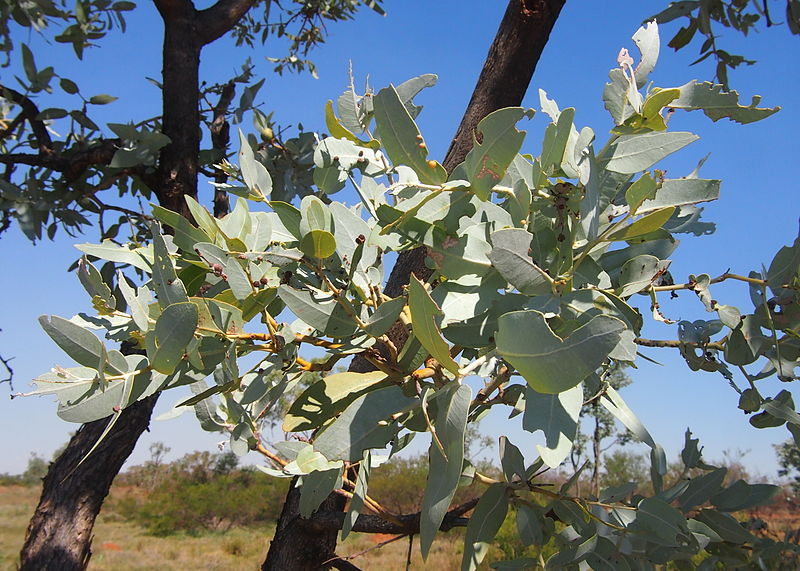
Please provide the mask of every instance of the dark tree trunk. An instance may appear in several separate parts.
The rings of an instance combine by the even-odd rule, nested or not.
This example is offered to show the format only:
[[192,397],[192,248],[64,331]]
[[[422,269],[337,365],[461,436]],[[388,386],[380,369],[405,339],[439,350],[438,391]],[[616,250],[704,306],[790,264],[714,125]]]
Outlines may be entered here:
[[[297,478],[294,478],[287,495],[267,557],[262,566],[262,570],[316,571],[330,567],[324,564],[336,558],[337,530],[321,530],[312,525],[311,521],[303,518],[299,515],[300,488],[295,487]],[[342,495],[330,494],[321,505],[318,511],[331,512],[342,512],[347,502]]]
[[158,6],[165,24],[163,52],[163,108],[162,131],[172,141],[161,151],[159,165],[159,177],[161,185],[157,192],[162,206],[179,212],[191,220],[184,194],[197,198],[197,164],[200,145],[199,76],[200,53],[202,46],[198,40],[196,11],[191,2],[158,2]]
[[[490,49],[471,99],[443,163],[448,172],[463,161],[473,144],[473,132],[479,121],[491,112],[504,107],[520,105],[540,56],[555,22],[566,0],[511,0]],[[288,493],[267,557],[262,567],[262,571],[303,571],[324,568],[323,564],[335,558],[337,531],[314,528],[298,514],[299,490],[292,487]],[[425,264],[425,247],[400,253],[385,288],[385,293],[395,298],[408,284],[412,273],[425,282],[431,277],[431,271]],[[346,503],[332,493],[318,511],[325,511],[338,504],[343,511]],[[395,328],[388,334],[399,348],[407,338],[404,328]],[[355,365],[359,370],[364,370],[359,363]]]
[[43,489],[39,504],[26,532],[25,542],[20,555],[22,571],[78,571],[87,567],[91,554],[91,539],[94,522],[114,478],[132,451],[141,433],[148,428],[150,417],[158,395],[153,395],[124,410],[115,426],[86,460],[78,465],[98,440],[110,419],[102,419],[83,425],[71,439],[66,449],[50,467],[43,483]]

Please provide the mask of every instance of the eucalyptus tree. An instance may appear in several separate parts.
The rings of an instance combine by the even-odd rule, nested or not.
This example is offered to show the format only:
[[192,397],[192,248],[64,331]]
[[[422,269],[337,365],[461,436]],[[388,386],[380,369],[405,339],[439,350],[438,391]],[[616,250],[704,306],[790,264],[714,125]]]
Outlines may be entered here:
[[[718,199],[720,181],[702,178],[697,169],[680,178],[668,178],[658,163],[698,139],[692,132],[670,131],[664,115],[682,111],[745,124],[765,119],[779,109],[739,104],[738,94],[695,79],[677,87],[660,88],[648,83],[661,47],[656,24],[648,23],[634,34],[639,62],[623,49],[602,94],[613,125],[609,138],[598,141],[599,130],[574,125],[575,108],[562,108],[540,90],[540,108],[549,118],[538,157],[525,153],[526,133],[517,126],[535,111],[513,106],[491,111],[476,124],[471,149],[451,167],[432,159],[416,122],[415,94],[436,82],[434,76],[422,76],[362,94],[352,87],[325,108],[328,134],[314,146],[313,191],[294,205],[273,195],[273,181],[256,140],[239,132],[238,166],[222,163],[237,204],[229,214],[217,219],[189,195],[184,198],[191,220],[166,207],[153,209],[149,244],[83,244],[83,253],[118,265],[112,280],[104,277],[87,256],[77,271],[96,311],[71,317],[42,316],[41,326],[78,366],[59,367],[36,378],[36,394],[56,394],[62,419],[117,424],[127,409],[161,392],[188,384],[194,395],[175,409],[194,412],[204,429],[226,434],[233,452],[262,454],[266,476],[295,478],[274,542],[287,533],[381,532],[416,537],[426,557],[439,531],[466,526],[462,569],[476,569],[512,509],[521,541],[530,546],[556,546],[556,555],[492,563],[495,568],[651,568],[661,564],[773,568],[796,556],[796,545],[759,536],[731,514],[769,501],[777,486],[725,481],[726,470],[705,463],[697,440],[686,431],[680,478],[668,481],[666,454],[607,379],[615,365],[636,363],[640,346],[679,351],[691,370],[721,374],[740,395],[739,405],[755,428],[784,426],[797,439],[800,419],[787,389],[772,395],[768,378],[793,383],[800,356],[800,238],[780,249],[762,269],[748,273],[698,274],[679,284],[668,278],[668,267],[679,246],[675,236],[703,225],[698,204]],[[582,467],[557,490],[542,480],[543,471],[562,465],[574,445],[586,386],[594,399],[650,449],[652,493],[643,497],[628,484],[583,496],[572,491]],[[420,514],[394,514],[369,493],[370,474],[420,435],[429,439],[429,471]],[[546,443],[525,454],[504,435],[499,450],[500,477],[481,473],[464,461],[465,428],[493,409],[503,409],[529,432],[543,432]],[[310,370],[325,375],[295,398],[283,420],[284,431],[312,436],[267,444],[261,437],[259,419]],[[313,560],[321,551],[289,554],[273,545],[264,569],[355,568],[346,558]],[[701,319],[672,322],[659,311],[659,298],[681,289],[696,293]],[[395,287],[385,264],[388,253],[425,260],[427,272]],[[719,282],[736,282],[749,290],[752,308],[738,308],[711,294]],[[647,339],[641,329],[650,319],[674,324],[675,339]],[[474,481],[486,486],[479,498],[451,507],[457,486]],[[112,345],[133,339],[140,351],[126,356]],[[340,203],[334,196],[349,185],[357,203]],[[353,364],[348,372],[331,372],[349,358]]]

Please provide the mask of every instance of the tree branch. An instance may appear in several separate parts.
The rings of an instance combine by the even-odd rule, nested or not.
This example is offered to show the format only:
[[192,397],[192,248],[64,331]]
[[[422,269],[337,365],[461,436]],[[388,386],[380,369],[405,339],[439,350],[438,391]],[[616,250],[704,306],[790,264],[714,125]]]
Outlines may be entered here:
[[156,6],[160,14],[164,20],[172,19],[173,18],[187,10],[194,10],[194,6],[191,0],[153,0],[153,2]]
[[[226,155],[230,140],[230,127],[226,117],[235,93],[235,83],[232,79],[222,87],[218,103],[213,109],[213,117],[210,127],[210,131],[213,148],[221,153],[222,158]],[[230,204],[227,192],[215,187],[214,204],[214,216],[219,218],[230,212]],[[228,177],[221,169],[215,168],[214,180],[218,183],[223,183],[227,182]]]
[[[400,535],[418,534],[420,529],[420,512],[397,516],[397,518],[402,525],[388,521],[379,516],[360,514],[352,527],[352,531],[363,533],[374,533]],[[320,531],[341,530],[346,514],[343,512],[321,511],[315,513],[305,522],[310,528]],[[446,532],[456,527],[465,527],[468,523],[469,519],[461,516],[472,509],[478,504],[479,498],[474,498],[447,512],[439,529]]]
[[0,95],[4,98],[20,106],[24,117],[30,124],[40,152],[52,152],[52,140],[43,121],[37,119],[40,112],[37,106],[31,99],[15,90],[0,84]]
[[219,0],[215,4],[207,9],[200,11],[197,16],[199,40],[203,46],[211,43],[232,29],[233,27],[255,3],[257,0]]

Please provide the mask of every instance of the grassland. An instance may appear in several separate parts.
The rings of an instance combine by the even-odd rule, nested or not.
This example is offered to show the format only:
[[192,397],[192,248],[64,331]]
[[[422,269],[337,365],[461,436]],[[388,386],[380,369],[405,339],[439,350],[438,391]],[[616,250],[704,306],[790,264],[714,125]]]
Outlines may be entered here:
[[[226,532],[189,536],[182,534],[165,537],[149,536],[141,527],[126,521],[113,511],[99,516],[94,532],[93,554],[89,567],[91,571],[170,570],[249,571],[258,569],[265,555],[272,528],[248,528],[232,529]],[[26,526],[38,499],[39,489],[35,487],[17,486],[0,487],[0,567],[3,571],[15,569]],[[366,570],[390,571],[405,568],[408,544],[407,540],[399,540],[354,558],[353,563]],[[416,543],[413,550],[411,569],[435,569],[441,571],[456,569],[460,566],[460,548],[456,539],[444,536],[436,542],[427,561],[423,564]],[[343,556],[356,554],[373,547],[392,536],[353,534],[339,549],[339,555]]]

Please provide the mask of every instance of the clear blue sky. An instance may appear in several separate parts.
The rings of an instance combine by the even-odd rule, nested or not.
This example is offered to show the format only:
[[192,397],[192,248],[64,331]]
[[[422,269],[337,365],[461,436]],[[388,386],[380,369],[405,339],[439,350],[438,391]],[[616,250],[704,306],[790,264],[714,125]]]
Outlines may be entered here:
[[[418,121],[434,157],[442,159],[463,112],[504,9],[506,2],[452,1],[387,1],[385,18],[365,10],[354,22],[329,26],[329,41],[313,55],[321,77],[271,75],[265,57],[282,53],[273,43],[249,53],[233,49],[231,43],[218,43],[203,51],[203,80],[225,80],[233,74],[248,55],[268,77],[260,97],[282,125],[302,123],[306,129],[324,130],[323,105],[346,87],[349,61],[361,86],[366,75],[376,88],[424,73],[437,73],[440,83],[417,98],[426,107]],[[698,114],[676,114],[671,128],[694,131],[702,137],[665,164],[670,176],[686,175],[707,152],[712,154],[701,172],[707,178],[723,178],[722,199],[706,209],[705,217],[718,223],[717,234],[700,238],[681,237],[682,245],[673,257],[672,274],[681,281],[690,273],[747,272],[769,262],[775,251],[798,235],[797,133],[800,126],[800,67],[796,62],[800,40],[782,27],[763,31],[744,41],[731,31],[722,30],[721,42],[735,53],[744,53],[759,63],[731,73],[731,82],[746,98],[761,93],[764,104],[783,106],[782,112],[764,122],[747,126],[711,121]],[[691,373],[674,350],[652,350],[647,354],[664,364],[663,368],[644,363],[632,373],[635,383],[622,394],[672,459],[681,448],[684,430],[689,426],[705,447],[707,460],[719,459],[725,450],[748,452],[742,459],[752,471],[774,478],[776,466],[772,445],[788,437],[784,428],[756,431],[736,407],[738,396],[719,375]],[[536,71],[524,105],[538,108],[538,88],[544,89],[563,107],[577,107],[576,125],[592,127],[601,139],[612,125],[601,101],[602,87],[621,47],[636,53],[631,37],[643,19],[665,6],[667,1],[618,0],[605,2],[568,0]],[[33,248],[15,227],[0,238],[0,291],[2,295],[0,354],[14,357],[15,390],[27,390],[29,380],[66,359],[39,328],[35,318],[44,313],[68,316],[91,307],[75,276],[64,272],[78,254],[70,244],[94,240],[92,235],[73,240],[61,232],[54,243],[44,242]],[[109,93],[121,98],[97,115],[102,122],[137,121],[160,113],[159,93],[144,77],[160,78],[161,23],[151,3],[145,0],[129,20],[128,32],[105,39],[99,49],[89,50],[81,64],[60,46],[47,47],[33,36],[38,66],[55,65],[58,72],[78,82],[84,94]],[[50,398],[1,399],[0,408],[0,473],[23,471],[31,451],[49,457],[77,427],[58,420]],[[172,457],[192,450],[213,448],[224,436],[204,433],[189,414],[179,419],[153,423],[133,454],[132,462],[146,460],[150,443],[164,440],[173,450]],[[676,29],[675,22],[662,29],[662,56],[651,79],[662,88],[680,85],[693,78],[710,79],[714,71],[710,62],[688,67],[696,55],[696,45],[676,54],[665,45]],[[523,435],[516,420],[496,415],[482,426],[498,434],[511,431],[513,442],[525,446],[530,460],[536,454],[530,443],[540,440]],[[672,318],[708,319],[698,301],[684,293],[675,303],[664,299],[664,309]],[[523,150],[537,154],[546,119],[540,112],[524,127],[530,132]],[[746,288],[735,286],[714,289],[719,301],[749,308]],[[656,323],[644,332],[652,338],[676,339],[676,327]],[[182,397],[180,393],[163,394],[157,412],[163,412]],[[785,386],[771,380],[764,394],[772,395]],[[0,69],[0,76],[8,81],[9,69]],[[207,202],[212,191],[200,188]]]

